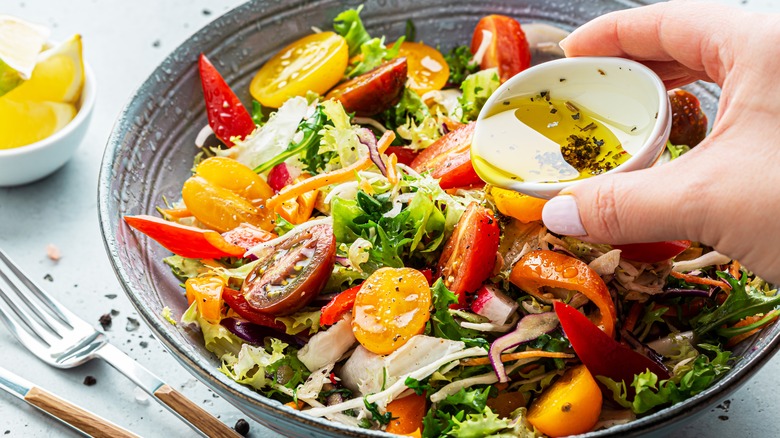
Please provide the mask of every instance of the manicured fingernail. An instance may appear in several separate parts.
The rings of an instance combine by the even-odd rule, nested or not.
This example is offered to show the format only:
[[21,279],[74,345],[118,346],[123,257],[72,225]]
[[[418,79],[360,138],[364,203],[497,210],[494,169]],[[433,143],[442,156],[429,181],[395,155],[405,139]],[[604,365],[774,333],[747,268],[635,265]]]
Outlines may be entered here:
[[556,196],[545,204],[542,214],[544,223],[550,231],[560,234],[572,236],[584,236],[587,234],[581,221],[576,201],[574,197],[569,195]]
[[559,47],[564,50],[564,53],[566,49],[565,47],[567,43],[567,41],[569,37],[568,36],[564,38],[559,42]]

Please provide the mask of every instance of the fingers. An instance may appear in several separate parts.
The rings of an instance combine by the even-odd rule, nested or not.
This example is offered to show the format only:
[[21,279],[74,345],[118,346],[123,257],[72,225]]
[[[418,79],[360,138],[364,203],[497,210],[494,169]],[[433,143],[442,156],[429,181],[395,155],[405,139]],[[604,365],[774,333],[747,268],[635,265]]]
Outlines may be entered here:
[[548,202],[543,209],[543,221],[551,231],[561,234],[582,237],[591,242],[617,244],[683,239],[696,239],[698,231],[706,219],[707,205],[699,205],[698,197],[692,197],[690,193],[700,193],[699,189],[707,183],[698,184],[696,172],[686,169],[686,160],[681,158],[665,165],[639,171],[600,176],[580,183]]
[[676,1],[610,13],[598,18],[580,27],[561,43],[567,56],[610,56],[627,57],[644,61],[677,61],[690,71],[699,72],[699,76],[722,84],[726,70],[732,63],[732,57],[738,47],[732,29],[740,27],[734,23],[742,20],[746,13],[734,8],[714,4],[690,1]]

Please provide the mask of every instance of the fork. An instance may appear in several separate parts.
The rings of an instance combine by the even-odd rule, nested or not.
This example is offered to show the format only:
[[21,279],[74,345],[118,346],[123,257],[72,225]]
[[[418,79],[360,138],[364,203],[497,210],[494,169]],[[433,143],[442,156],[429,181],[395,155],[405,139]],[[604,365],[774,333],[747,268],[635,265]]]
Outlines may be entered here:
[[201,435],[208,437],[238,437],[237,433],[171,387],[110,343],[105,335],[71,312],[36,285],[0,249],[0,296],[7,306],[0,306],[0,318],[19,342],[40,359],[55,368],[73,368],[95,358],[101,358],[127,377]]

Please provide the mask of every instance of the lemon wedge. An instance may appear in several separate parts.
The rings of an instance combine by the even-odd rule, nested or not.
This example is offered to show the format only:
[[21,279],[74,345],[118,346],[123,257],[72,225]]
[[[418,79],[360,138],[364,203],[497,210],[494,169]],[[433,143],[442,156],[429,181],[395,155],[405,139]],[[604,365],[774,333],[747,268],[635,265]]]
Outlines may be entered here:
[[0,15],[0,97],[15,88],[24,81],[30,78],[37,61],[40,52],[49,35],[49,30],[44,27],[27,22],[17,18],[5,15]]
[[45,139],[64,127],[75,117],[77,110],[72,104],[55,102],[16,102],[5,97],[0,99],[0,150],[13,148],[30,144]]
[[84,84],[84,70],[82,41],[81,36],[77,34],[66,41],[41,53],[30,78],[3,97],[19,102],[28,101],[42,102],[47,101],[75,104],[79,101]]

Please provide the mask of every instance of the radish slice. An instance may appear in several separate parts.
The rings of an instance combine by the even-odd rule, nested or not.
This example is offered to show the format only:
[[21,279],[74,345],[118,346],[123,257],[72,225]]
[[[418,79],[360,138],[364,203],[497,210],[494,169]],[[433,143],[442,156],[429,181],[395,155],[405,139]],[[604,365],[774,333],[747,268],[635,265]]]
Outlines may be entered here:
[[503,293],[500,289],[493,285],[488,284],[481,287],[478,291],[475,299],[471,306],[471,310],[475,313],[486,318],[494,325],[503,325],[515,314],[519,306],[516,302]]
[[558,326],[559,322],[557,316],[554,312],[547,312],[545,313],[528,315],[521,319],[515,330],[495,340],[491,345],[489,352],[489,358],[496,374],[500,382],[504,383],[509,381],[504,365],[500,357],[503,352],[508,349],[533,340],[544,334],[551,332]]

